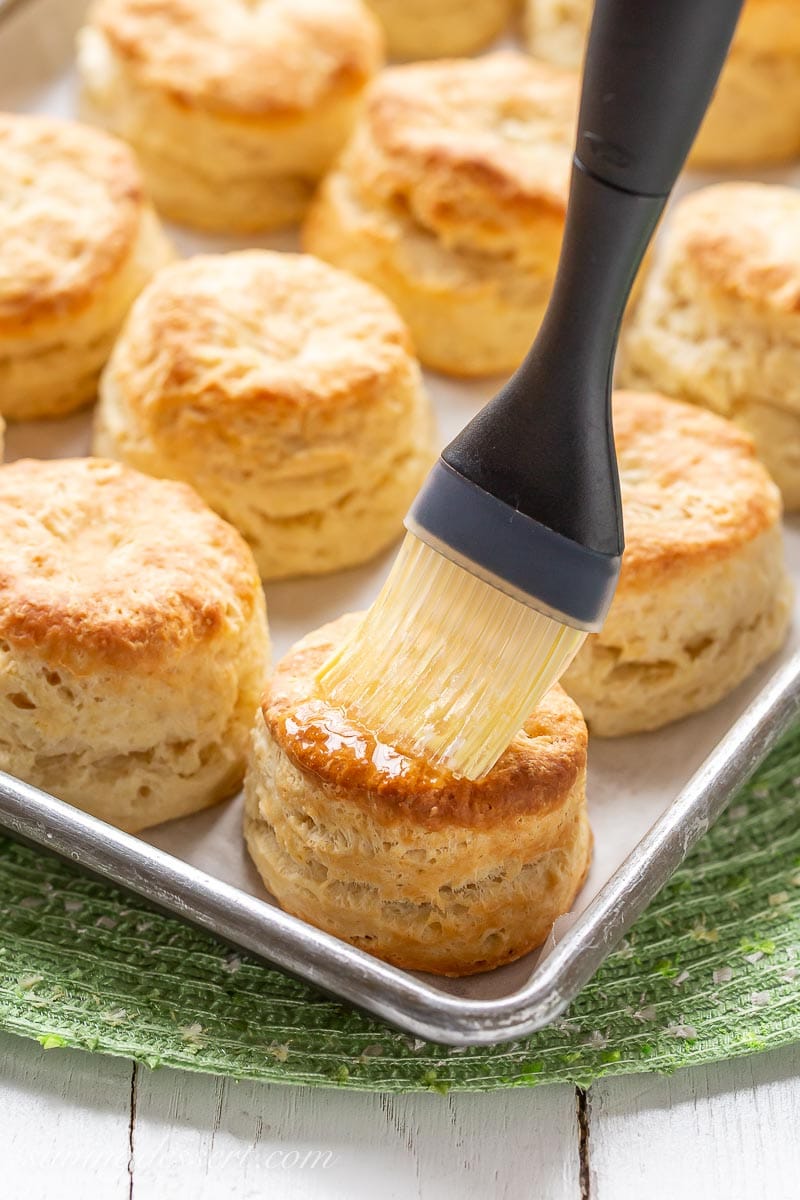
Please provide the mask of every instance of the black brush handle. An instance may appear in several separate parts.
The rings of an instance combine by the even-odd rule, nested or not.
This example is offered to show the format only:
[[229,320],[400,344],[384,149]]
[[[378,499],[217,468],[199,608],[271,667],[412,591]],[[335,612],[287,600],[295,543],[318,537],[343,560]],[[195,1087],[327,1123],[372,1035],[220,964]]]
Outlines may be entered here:
[[444,461],[467,480],[553,531],[601,555],[618,556],[624,548],[619,487],[610,410],[611,375],[620,322],[635,274],[707,107],[733,35],[743,0],[597,0],[587,51],[574,168],[560,262],[548,310],[532,350],[513,378],[442,453]]

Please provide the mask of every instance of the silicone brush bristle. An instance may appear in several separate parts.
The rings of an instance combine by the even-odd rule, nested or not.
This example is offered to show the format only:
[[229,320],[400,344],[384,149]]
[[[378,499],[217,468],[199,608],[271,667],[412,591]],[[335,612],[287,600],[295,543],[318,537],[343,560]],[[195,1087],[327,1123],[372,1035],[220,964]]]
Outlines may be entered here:
[[407,534],[391,573],[375,603],[347,641],[318,673],[320,693],[331,703],[351,711],[376,737],[461,776],[476,780],[492,768],[547,690],[556,682],[579,649],[586,634],[538,612],[470,573],[412,535]]

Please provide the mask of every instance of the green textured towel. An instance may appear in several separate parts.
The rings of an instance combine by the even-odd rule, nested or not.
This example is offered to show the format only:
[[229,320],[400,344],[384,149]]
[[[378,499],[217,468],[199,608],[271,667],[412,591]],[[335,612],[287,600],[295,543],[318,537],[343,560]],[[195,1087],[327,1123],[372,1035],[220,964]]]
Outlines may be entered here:
[[452,1051],[410,1038],[279,973],[224,948],[208,936],[159,913],[41,852],[0,839],[0,1026],[36,1038],[46,1047],[67,1045],[132,1057],[143,1062],[274,1081],[392,1091],[431,1089],[483,1090],[556,1081],[587,1084],[598,1076],[646,1070],[666,1070],[781,1045],[800,1039],[800,824],[797,797],[800,780],[800,729],[792,732],[687,861],[562,1020],[530,1038],[491,1048]]

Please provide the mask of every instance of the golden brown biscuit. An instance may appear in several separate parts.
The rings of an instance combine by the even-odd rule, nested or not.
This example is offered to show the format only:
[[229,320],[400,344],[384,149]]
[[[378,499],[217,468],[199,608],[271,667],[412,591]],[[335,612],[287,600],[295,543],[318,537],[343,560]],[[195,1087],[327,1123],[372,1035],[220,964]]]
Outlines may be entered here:
[[394,300],[410,327],[421,360],[429,366],[461,376],[509,371],[526,353],[548,300],[559,252],[568,191],[578,84],[573,74],[538,64],[520,54],[502,53],[481,58],[396,67],[384,72],[370,91],[362,120],[337,168],[324,183],[303,228],[307,249],[373,282]]
[[779,492],[756,457],[751,441],[732,424],[699,409],[652,394],[617,391],[614,401],[614,423],[621,478],[626,544],[618,590],[602,632],[590,636],[561,682],[581,707],[593,735],[613,736],[656,728],[717,703],[783,643],[790,618],[792,591],[784,560]]
[[[785,161],[800,155],[800,4],[795,0],[746,0],[726,66],[690,156],[691,166],[711,169]],[[526,29],[529,48],[536,57],[560,66],[577,68],[581,61],[592,9],[591,0],[527,0]]]
[[263,595],[251,554],[242,539],[183,484],[153,480],[119,464],[89,459],[42,461],[22,460],[0,467],[0,768],[130,832],[205,808],[235,791],[242,778],[246,742],[268,667],[269,646]]
[[355,120],[365,85],[382,63],[382,36],[378,24],[359,0],[269,0],[268,4],[221,0],[95,0],[77,45],[85,114],[128,140],[137,151],[156,205],[172,218],[200,228],[223,232],[264,230],[294,222],[302,216],[316,183],[337,156]]
[[627,386],[654,389],[707,407],[734,420],[753,437],[758,452],[781,489],[787,509],[800,508],[800,192],[794,189],[756,183],[725,183],[691,193],[676,206],[621,348],[620,381]]
[[482,48],[503,30],[516,6],[517,0],[366,0],[380,21],[386,34],[388,52],[394,59],[427,59],[467,55]]
[[558,686],[547,695],[490,773],[476,783],[454,777],[375,739],[370,733],[316,696],[315,675],[358,618],[350,615],[324,627],[297,644],[280,663],[265,694],[256,725],[245,787],[245,837],[252,857],[269,890],[286,910],[398,966],[456,976],[485,971],[519,957],[545,940],[554,920],[569,909],[586,875],[592,846],[585,801],[586,727],[577,708]]
[[0,413],[12,420],[62,415],[93,400],[99,374],[130,304],[153,273],[173,255],[143,191],[139,173],[131,151],[122,143],[86,126],[39,116],[0,114]]
[[433,460],[432,416],[405,325],[387,300],[372,287],[313,258],[258,250],[186,260],[161,273],[136,304],[102,381],[93,449],[155,475],[179,478],[194,485],[208,503],[242,532],[253,550],[263,578],[320,573],[367,561],[401,533],[403,517]]

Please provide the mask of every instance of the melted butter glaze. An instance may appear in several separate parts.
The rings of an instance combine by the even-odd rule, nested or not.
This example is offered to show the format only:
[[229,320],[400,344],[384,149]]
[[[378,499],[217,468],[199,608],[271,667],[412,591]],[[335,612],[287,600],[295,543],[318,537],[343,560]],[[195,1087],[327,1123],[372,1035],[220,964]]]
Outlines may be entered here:
[[351,714],[321,698],[316,689],[316,674],[351,626],[354,618],[342,618],[306,637],[291,650],[278,665],[261,705],[268,732],[296,766],[341,792],[342,798],[370,806],[375,815],[381,810],[388,820],[406,817],[434,827],[449,822],[466,825],[486,825],[520,814],[546,811],[562,803],[586,765],[586,727],[576,706],[558,686],[548,694],[492,770],[477,782],[461,778],[379,738]]
[[427,766],[420,760],[404,753],[396,747],[381,740],[342,708],[331,705],[321,698],[315,697],[300,705],[284,719],[285,734],[301,757],[315,758],[322,753],[330,763],[339,758],[346,760],[350,770],[356,767],[369,774],[373,787],[380,787],[381,783],[404,778],[410,783],[442,786],[448,779],[455,782],[455,777]]

